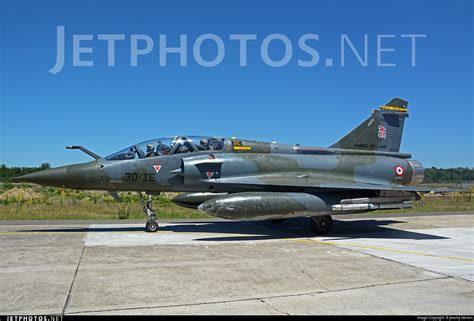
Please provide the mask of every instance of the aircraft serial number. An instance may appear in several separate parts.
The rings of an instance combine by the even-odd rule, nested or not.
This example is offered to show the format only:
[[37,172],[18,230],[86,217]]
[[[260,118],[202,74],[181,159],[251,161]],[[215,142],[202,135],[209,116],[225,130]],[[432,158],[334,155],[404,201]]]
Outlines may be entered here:
[[125,173],[125,181],[143,181],[145,182],[150,181],[154,181],[155,179],[155,174],[153,173],[145,173],[141,174],[135,173]]

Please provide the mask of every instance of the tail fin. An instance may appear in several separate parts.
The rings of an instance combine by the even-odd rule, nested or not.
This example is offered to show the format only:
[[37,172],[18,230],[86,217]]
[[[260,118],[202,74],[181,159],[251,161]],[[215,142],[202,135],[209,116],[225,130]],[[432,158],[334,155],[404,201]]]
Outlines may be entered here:
[[366,120],[336,143],[330,146],[330,148],[354,149],[395,152],[399,152],[403,130],[405,118],[408,117],[407,109],[408,103],[400,98],[395,98],[385,105],[381,106],[379,110],[373,110],[372,115]]

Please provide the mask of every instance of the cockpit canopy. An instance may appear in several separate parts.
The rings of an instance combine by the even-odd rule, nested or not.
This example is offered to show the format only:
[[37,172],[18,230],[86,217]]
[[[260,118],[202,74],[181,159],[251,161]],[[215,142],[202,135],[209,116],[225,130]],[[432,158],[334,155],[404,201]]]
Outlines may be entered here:
[[223,150],[224,148],[225,139],[207,136],[176,136],[172,137],[160,138],[143,142],[129,147],[106,157],[107,160],[126,160],[151,157],[177,154],[213,150]]

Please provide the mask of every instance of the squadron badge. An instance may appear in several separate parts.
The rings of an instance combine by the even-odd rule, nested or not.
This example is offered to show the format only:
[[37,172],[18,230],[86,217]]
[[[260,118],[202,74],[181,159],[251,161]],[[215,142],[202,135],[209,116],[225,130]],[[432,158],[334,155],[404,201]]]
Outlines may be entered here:
[[387,134],[386,129],[386,127],[384,126],[380,126],[379,124],[378,129],[378,134],[377,132],[378,138],[383,139],[385,139]]

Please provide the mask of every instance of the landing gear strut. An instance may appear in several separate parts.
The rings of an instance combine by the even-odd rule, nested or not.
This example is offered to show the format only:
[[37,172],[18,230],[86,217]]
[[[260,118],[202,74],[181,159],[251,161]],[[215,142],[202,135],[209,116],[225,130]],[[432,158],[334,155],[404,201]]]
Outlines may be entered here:
[[331,232],[333,224],[333,220],[331,216],[329,215],[325,215],[327,216],[316,216],[310,217],[310,226],[313,232],[318,235],[323,235],[328,234]]
[[152,195],[148,194],[147,193],[148,199],[146,203],[145,203],[143,194],[141,192],[137,192],[138,196],[140,200],[144,213],[148,216],[148,219],[146,223],[145,228],[147,232],[154,232],[158,231],[159,226],[156,220],[157,218],[155,210],[152,207]]

